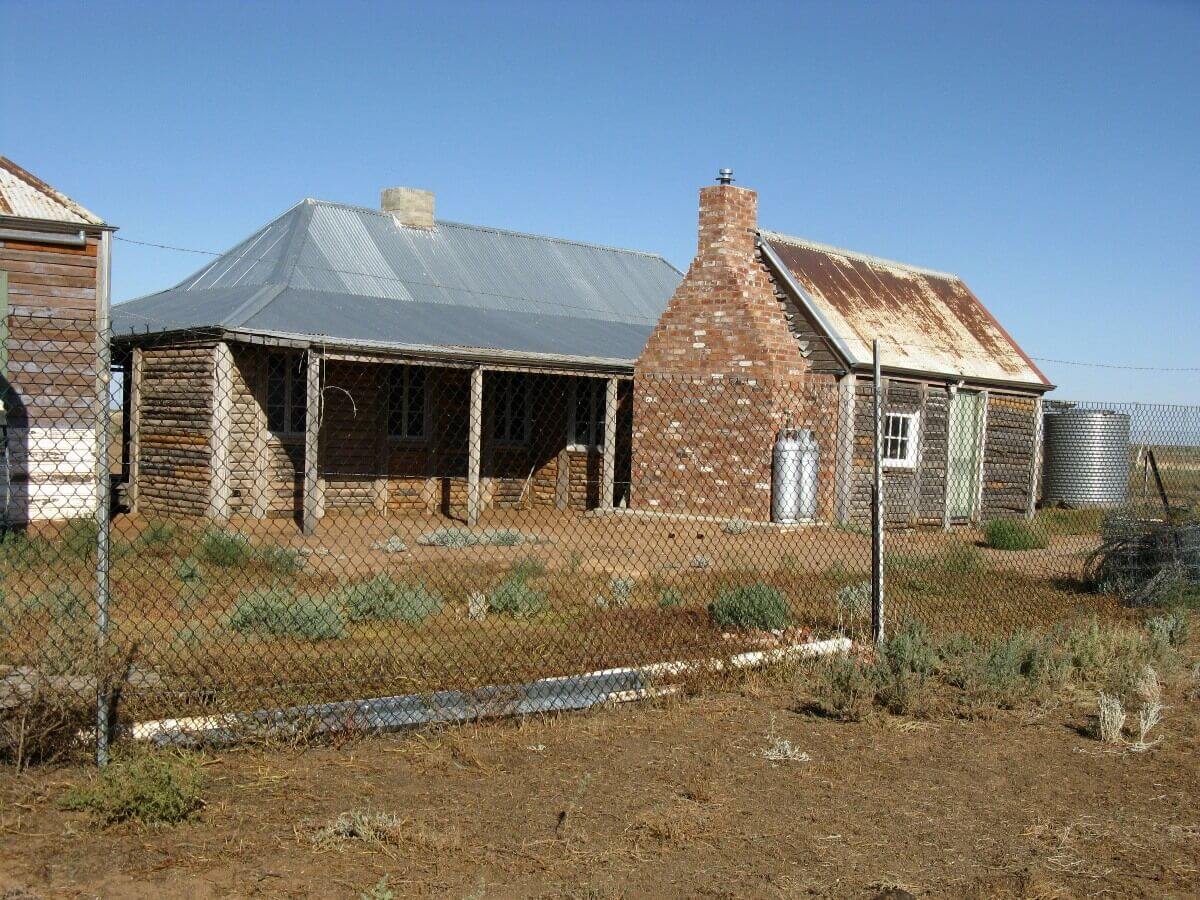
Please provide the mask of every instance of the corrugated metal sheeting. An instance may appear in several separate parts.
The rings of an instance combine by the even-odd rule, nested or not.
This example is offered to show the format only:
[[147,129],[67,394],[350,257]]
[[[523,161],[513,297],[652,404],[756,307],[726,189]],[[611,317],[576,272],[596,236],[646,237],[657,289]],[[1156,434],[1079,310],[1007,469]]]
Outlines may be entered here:
[[958,276],[922,269],[765,231],[759,234],[786,268],[816,317],[840,339],[853,364],[870,363],[872,339],[881,338],[881,362],[885,367],[977,379],[1048,385],[1046,378]]
[[103,220],[85,208],[3,156],[0,156],[0,215],[72,223],[98,225],[103,224]]
[[122,334],[162,331],[191,327],[223,327],[402,345],[465,347],[632,360],[636,357],[682,276],[660,256],[448,222],[427,230],[399,225],[388,213],[307,199],[172,289],[114,307],[114,328]]

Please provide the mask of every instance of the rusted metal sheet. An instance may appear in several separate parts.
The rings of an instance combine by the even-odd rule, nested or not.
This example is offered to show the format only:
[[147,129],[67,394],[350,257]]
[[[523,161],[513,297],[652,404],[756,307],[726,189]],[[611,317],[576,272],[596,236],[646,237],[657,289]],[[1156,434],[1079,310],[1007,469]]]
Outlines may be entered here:
[[65,222],[86,225],[102,225],[104,220],[5,157],[0,155],[0,214],[33,219]]
[[1043,388],[1050,382],[959,277],[834,248],[771,232],[760,234],[788,271],[818,315],[841,341],[856,365],[871,360],[871,341],[880,338],[882,363],[886,367],[974,379],[1010,381]]

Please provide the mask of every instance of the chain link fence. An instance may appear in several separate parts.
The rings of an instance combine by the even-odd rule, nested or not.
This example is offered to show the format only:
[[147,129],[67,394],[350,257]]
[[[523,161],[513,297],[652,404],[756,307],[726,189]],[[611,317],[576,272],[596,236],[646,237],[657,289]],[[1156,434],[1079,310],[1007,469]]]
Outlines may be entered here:
[[[644,696],[698,668],[838,649],[910,618],[941,632],[1003,633],[1097,617],[1128,618],[1147,603],[1189,602],[1200,576],[1195,510],[1200,496],[1200,408],[1156,405],[1071,404],[1008,391],[893,379],[855,377],[782,386],[745,379],[657,378],[624,372],[512,367],[273,339],[231,341],[205,332],[115,343],[110,394],[96,343],[76,320],[11,316],[4,449],[0,687],[6,746],[29,754],[45,722],[74,721],[101,743],[114,736],[154,739],[234,738],[277,727],[363,729],[581,706]],[[873,523],[882,521],[881,578],[873,578]]]

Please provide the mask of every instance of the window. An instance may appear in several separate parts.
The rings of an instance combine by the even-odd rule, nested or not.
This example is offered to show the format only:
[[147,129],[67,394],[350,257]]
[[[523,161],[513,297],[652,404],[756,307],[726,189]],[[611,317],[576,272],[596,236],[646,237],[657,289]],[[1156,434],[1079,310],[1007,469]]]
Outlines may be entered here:
[[280,434],[298,434],[305,430],[306,418],[307,362],[304,354],[269,353],[267,360],[267,379],[266,406],[268,427],[270,431]]
[[916,462],[916,452],[918,433],[916,413],[887,413],[884,418],[882,456],[885,463],[898,467],[914,467]]
[[426,369],[418,367],[400,366],[391,368],[389,376],[388,411],[388,436],[395,438],[412,440],[424,438],[426,433]]
[[528,439],[529,417],[527,376],[515,373],[500,373],[494,376],[494,387],[495,405],[493,423],[493,436],[499,443],[525,443]]
[[569,443],[571,447],[580,449],[601,446],[604,435],[604,418],[606,398],[606,382],[596,379],[576,379],[571,382],[572,391],[569,421]]

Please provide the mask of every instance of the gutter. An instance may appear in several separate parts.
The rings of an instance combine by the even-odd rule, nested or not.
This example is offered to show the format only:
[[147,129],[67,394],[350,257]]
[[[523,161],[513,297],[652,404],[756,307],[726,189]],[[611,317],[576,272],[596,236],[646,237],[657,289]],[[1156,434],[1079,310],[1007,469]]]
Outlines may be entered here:
[[[8,214],[0,214],[0,239],[23,240],[32,240],[48,243],[61,243],[52,239],[51,235],[98,235],[105,232],[115,232],[118,227],[105,224],[97,224],[33,218]],[[24,233],[24,237],[3,233],[8,231]]]
[[[1005,380],[906,368],[883,366],[880,371],[886,376],[900,378],[917,378],[929,381],[943,382],[949,384],[964,384],[1003,388],[1029,393],[1043,394],[1057,387],[1050,383]],[[851,367],[855,373],[870,373],[874,370],[870,363],[856,363]]]
[[171,343],[173,338],[189,337],[246,342],[301,349],[313,347],[336,351],[368,353],[410,360],[425,360],[460,363],[465,367],[493,365],[506,368],[521,367],[632,376],[636,360],[631,359],[600,357],[588,357],[455,346],[404,344],[325,338],[319,335],[220,327],[198,327],[154,332],[143,336],[134,332],[114,336],[114,342],[123,347],[144,343]]

